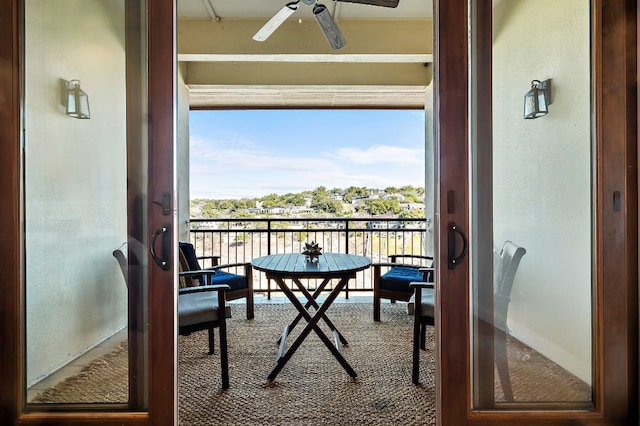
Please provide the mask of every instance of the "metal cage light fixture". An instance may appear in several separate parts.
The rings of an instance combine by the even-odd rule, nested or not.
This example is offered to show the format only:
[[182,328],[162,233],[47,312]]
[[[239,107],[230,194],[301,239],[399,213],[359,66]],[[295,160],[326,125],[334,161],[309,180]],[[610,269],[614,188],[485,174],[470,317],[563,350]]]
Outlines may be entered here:
[[72,80],[67,82],[66,87],[66,113],[68,116],[80,119],[90,119],[90,113],[88,95],[81,89],[79,80]]
[[524,101],[524,119],[533,119],[541,117],[548,113],[548,107],[551,103],[551,80],[548,79],[543,81],[537,80],[533,80],[531,83],[531,89],[525,94]]

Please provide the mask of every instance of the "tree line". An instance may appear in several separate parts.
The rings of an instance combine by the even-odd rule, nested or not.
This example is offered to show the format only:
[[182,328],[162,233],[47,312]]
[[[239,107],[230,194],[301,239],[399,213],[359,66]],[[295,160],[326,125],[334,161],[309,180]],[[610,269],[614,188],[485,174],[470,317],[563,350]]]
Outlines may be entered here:
[[383,190],[352,186],[345,189],[336,188],[330,189],[320,186],[312,190],[298,193],[288,193],[281,195],[273,193],[261,197],[236,199],[195,199],[191,201],[192,217],[210,218],[225,217],[232,217],[245,218],[254,216],[253,209],[260,207],[264,209],[275,208],[287,208],[304,207],[310,199],[309,207],[314,210],[316,214],[325,214],[349,216],[355,213],[364,213],[372,216],[386,214],[392,214],[408,218],[417,218],[424,217],[424,210],[403,208],[401,204],[424,204],[425,188],[408,185],[400,187],[388,187]]

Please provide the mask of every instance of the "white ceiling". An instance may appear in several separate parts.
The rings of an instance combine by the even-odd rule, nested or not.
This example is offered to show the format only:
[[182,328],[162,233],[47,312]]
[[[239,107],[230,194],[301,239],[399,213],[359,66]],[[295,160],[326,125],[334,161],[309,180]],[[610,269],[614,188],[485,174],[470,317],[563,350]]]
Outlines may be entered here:
[[[188,19],[210,19],[216,16],[222,19],[252,19],[263,18],[268,19],[291,0],[178,0],[178,17]],[[328,0],[322,0],[318,2],[326,5],[333,15],[335,20],[346,19],[420,19],[432,17],[433,0],[400,0],[397,8],[391,8]],[[302,14],[303,18],[308,18],[312,16],[311,12],[312,8],[301,3],[295,16]]]
[[[190,104],[192,108],[298,108],[302,107],[321,108],[385,107],[398,108],[422,108],[424,104],[424,86],[363,86],[343,85],[321,86],[301,85],[269,86],[250,84],[221,85],[211,84],[190,84],[187,80],[187,85],[190,89]],[[266,22],[290,0],[178,0],[178,18],[184,20],[210,20],[223,25],[226,19],[230,21],[247,20],[262,20]],[[400,0],[397,8],[391,8],[328,0],[320,0],[331,12],[340,28],[340,20],[411,20],[432,18],[433,0]],[[327,55],[303,55],[305,59],[281,53],[258,55],[239,51],[230,55],[201,55],[197,58],[179,51],[179,60],[187,63],[195,61],[222,62],[236,63],[246,61],[255,63],[264,62],[363,62],[365,55],[350,55],[335,51]],[[372,62],[394,62],[398,61],[427,63],[431,61],[430,55],[393,55],[373,55]],[[300,2],[298,10],[290,19],[312,19],[312,7]]]

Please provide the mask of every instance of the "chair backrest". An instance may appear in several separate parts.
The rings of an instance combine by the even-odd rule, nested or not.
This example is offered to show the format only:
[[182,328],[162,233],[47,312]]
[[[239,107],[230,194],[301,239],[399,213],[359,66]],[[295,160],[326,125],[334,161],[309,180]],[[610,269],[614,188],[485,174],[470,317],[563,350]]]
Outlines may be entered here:
[[122,272],[125,282],[128,283],[128,262],[127,258],[128,254],[128,243],[124,242],[118,249],[114,250],[112,254],[118,262]]
[[494,270],[494,325],[498,328],[502,330],[508,331],[506,322],[511,293],[516,273],[520,262],[527,250],[507,240],[503,246],[499,253],[495,253]]
[[[196,271],[202,269],[198,261],[194,246],[190,243],[184,242],[179,242],[179,258],[181,271]],[[204,282],[204,276],[198,276],[194,277],[188,276],[182,276],[180,279],[180,287],[190,287],[199,285]]]
[[135,280],[139,283],[140,275],[144,266],[142,262],[144,251],[143,245],[137,239],[130,238],[127,242],[123,243],[120,247],[112,252],[113,255],[117,260],[122,272],[126,284],[129,286],[129,279],[130,265],[133,273],[136,274]]

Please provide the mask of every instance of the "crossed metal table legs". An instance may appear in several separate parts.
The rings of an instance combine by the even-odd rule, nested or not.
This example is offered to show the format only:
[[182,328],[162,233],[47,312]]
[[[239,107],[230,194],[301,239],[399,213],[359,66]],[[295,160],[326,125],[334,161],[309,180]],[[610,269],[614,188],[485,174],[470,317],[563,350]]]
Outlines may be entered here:
[[[273,381],[312,330],[316,333],[321,340],[351,377],[355,378],[357,375],[341,353],[341,346],[349,344],[346,340],[325,314],[327,310],[353,275],[338,277],[339,281],[329,294],[326,300],[320,306],[316,300],[326,286],[334,277],[324,279],[312,295],[296,277],[291,277],[292,280],[306,297],[307,302],[304,306],[297,298],[281,276],[271,276],[267,277],[274,279],[280,288],[299,312],[297,316],[284,330],[279,341],[280,346],[275,367],[268,376],[268,381]],[[303,317],[308,323],[285,353],[286,340],[288,335]],[[330,340],[318,324],[321,318],[333,332],[334,342]],[[317,310],[312,317],[307,309],[312,306]]]

